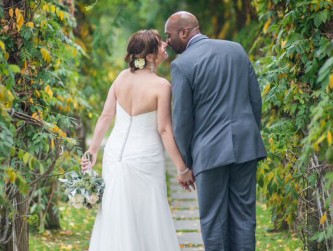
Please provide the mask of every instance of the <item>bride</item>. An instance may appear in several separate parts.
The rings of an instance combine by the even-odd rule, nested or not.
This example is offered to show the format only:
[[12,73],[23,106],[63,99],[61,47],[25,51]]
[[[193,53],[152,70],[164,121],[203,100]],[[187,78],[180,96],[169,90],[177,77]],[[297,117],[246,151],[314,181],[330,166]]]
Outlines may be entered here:
[[166,51],[167,46],[156,30],[142,30],[133,34],[129,41],[125,60],[130,68],[121,72],[110,88],[102,113],[96,125],[92,142],[87,152],[92,155],[91,163],[82,157],[82,170],[90,168],[96,163],[97,153],[103,138],[116,115],[115,124],[104,150],[102,175],[106,184],[101,205],[94,226],[89,251],[176,251],[180,250],[168,203],[165,179],[165,163],[164,148],[168,153],[177,168],[179,182],[183,188],[188,190],[195,189],[194,178],[191,169],[186,167],[175,142],[172,130],[171,113],[171,86],[167,80],[156,75],[156,68],[169,57]]

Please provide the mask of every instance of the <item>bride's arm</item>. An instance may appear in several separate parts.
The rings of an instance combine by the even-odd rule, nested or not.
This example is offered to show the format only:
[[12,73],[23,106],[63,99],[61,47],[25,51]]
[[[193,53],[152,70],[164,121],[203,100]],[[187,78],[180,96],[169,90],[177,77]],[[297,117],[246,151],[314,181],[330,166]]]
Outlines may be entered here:
[[[169,82],[165,80],[161,85],[161,88],[159,88],[158,101],[157,115],[158,129],[165,148],[177,169],[178,173],[181,173],[187,169],[187,168],[180,153],[174,138],[172,127],[171,110],[171,86]],[[180,180],[186,187],[194,183],[194,178],[191,169],[186,174],[178,176]]]
[[[108,93],[108,95],[102,112],[96,124],[92,140],[92,142],[89,148],[86,153],[90,153],[92,154],[92,158],[91,165],[92,167],[96,162],[97,154],[100,147],[100,145],[107,131],[110,127],[116,112],[116,103],[115,86],[115,82],[111,87]],[[82,167],[84,170],[88,167],[89,163],[89,162],[84,160],[84,155],[82,158]]]

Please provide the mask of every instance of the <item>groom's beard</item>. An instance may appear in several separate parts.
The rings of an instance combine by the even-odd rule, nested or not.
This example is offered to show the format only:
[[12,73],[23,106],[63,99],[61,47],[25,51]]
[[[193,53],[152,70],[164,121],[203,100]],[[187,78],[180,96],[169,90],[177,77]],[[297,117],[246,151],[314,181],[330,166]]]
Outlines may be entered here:
[[182,48],[177,48],[173,46],[170,44],[169,45],[176,54],[181,54],[186,50]]
[[182,48],[184,47],[182,46],[177,43],[178,45],[179,46],[175,46],[169,43],[169,45],[173,51],[177,54],[181,54],[185,51],[186,47]]

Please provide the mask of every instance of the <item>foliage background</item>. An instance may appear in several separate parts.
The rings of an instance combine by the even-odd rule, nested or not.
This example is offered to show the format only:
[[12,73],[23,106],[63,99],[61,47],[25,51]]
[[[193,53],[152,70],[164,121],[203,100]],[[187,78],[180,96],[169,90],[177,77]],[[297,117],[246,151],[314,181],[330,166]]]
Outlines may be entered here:
[[[333,44],[332,1],[308,0],[301,1],[263,0],[223,0],[181,0],[140,0],[136,1],[122,0],[77,1],[69,0],[40,1],[3,1],[0,10],[0,167],[0,216],[0,224],[7,227],[6,218],[13,220],[20,215],[20,208],[12,201],[21,199],[26,206],[24,210],[31,228],[43,232],[55,216],[59,216],[57,202],[63,199],[56,179],[66,171],[78,168],[79,157],[85,145],[85,136],[90,133],[101,110],[108,90],[119,71],[127,66],[123,61],[128,37],[138,29],[154,28],[163,33],[165,20],[175,11],[187,10],[195,14],[200,21],[202,33],[214,38],[234,40],[240,42],[248,52],[259,76],[263,99],[263,135],[269,155],[258,170],[258,184],[270,210],[275,228],[298,232],[306,250],[332,250],[333,227],[332,222],[332,174],[333,152],[332,144],[333,122],[332,118],[333,110],[332,94],[333,88]],[[159,73],[169,79],[169,65],[164,63]],[[170,61],[176,56],[170,53]],[[3,227],[0,237],[5,235]]]

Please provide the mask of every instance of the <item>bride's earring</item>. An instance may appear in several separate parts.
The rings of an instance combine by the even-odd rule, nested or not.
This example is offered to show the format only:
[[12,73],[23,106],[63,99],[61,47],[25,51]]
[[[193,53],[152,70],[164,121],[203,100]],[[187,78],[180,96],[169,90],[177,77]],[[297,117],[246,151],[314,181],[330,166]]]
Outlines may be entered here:
[[150,65],[150,69],[153,74],[155,72],[155,68],[154,63],[153,61]]

